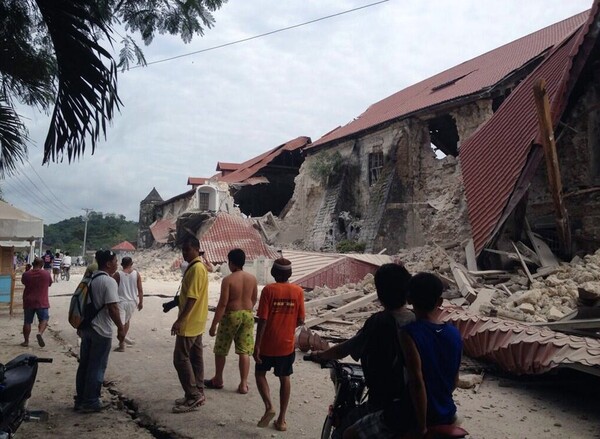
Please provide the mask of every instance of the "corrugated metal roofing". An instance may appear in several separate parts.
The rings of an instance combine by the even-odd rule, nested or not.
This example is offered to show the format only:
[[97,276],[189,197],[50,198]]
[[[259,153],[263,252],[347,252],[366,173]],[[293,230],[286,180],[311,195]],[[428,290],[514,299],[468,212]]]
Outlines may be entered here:
[[171,232],[176,230],[176,224],[174,219],[162,219],[156,221],[149,227],[153,237],[156,242],[161,243],[167,243],[169,236]]
[[189,177],[187,183],[187,185],[198,186],[206,184],[210,179],[209,178],[197,177]]
[[451,323],[458,328],[463,339],[464,352],[471,357],[488,360],[498,364],[506,371],[517,374],[540,374],[559,366],[581,365],[600,369],[600,340],[592,338],[568,335],[551,330],[545,327],[533,326],[498,318],[491,318],[471,314],[467,311],[459,308],[445,308],[441,310],[440,319]]
[[[589,22],[560,46],[556,47],[547,57],[511,94],[489,121],[475,133],[461,146],[459,158],[461,165],[469,216],[476,252],[480,252],[493,235],[527,161],[534,141],[539,134],[537,115],[533,93],[533,86],[540,77],[546,80],[546,88],[551,106],[551,111],[555,125],[563,112],[567,99],[565,87],[570,78],[571,66],[583,39],[589,28]],[[597,18],[599,0],[595,0],[592,14],[586,13],[592,21]],[[538,160],[543,156],[537,154]]]
[[330,132],[308,146],[307,150],[314,147],[355,135],[362,131],[393,120],[406,117],[413,113],[456,99],[485,92],[508,76],[568,37],[584,23],[589,15],[587,11],[552,25],[465,62],[396,93],[372,105],[363,113],[354,120],[346,125]]
[[238,183],[243,182],[247,179],[254,176],[283,152],[288,151],[293,151],[302,148],[311,142],[309,137],[302,136],[289,141],[269,151],[240,164],[238,169],[224,176],[218,178],[218,180],[227,182],[228,183]]
[[227,255],[230,250],[234,248],[241,248],[245,252],[247,261],[251,261],[263,257],[269,259],[276,259],[278,255],[277,251],[273,248],[265,244],[258,230],[254,227],[254,223],[252,219],[230,215],[224,212],[219,212],[214,221],[207,231],[199,238],[202,250],[204,250],[209,260],[213,262],[222,262],[227,261]]
[[216,172],[217,171],[234,171],[240,168],[241,164],[237,163],[219,162],[217,162]]

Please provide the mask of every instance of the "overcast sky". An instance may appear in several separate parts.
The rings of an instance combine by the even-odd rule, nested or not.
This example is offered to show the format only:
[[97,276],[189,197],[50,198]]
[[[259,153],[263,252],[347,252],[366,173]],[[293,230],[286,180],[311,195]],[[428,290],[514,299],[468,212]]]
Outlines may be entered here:
[[[593,0],[392,0],[372,7],[259,39],[119,74],[118,89],[124,105],[109,130],[106,141],[101,141],[94,155],[88,154],[70,165],[66,162],[42,166],[42,148],[48,126],[48,116],[26,109],[22,112],[33,142],[21,173],[0,183],[6,200],[15,206],[43,219],[48,224],[83,214],[82,208],[125,215],[130,220],[138,220],[140,202],[154,186],[165,200],[187,190],[187,177],[207,177],[214,174],[217,161],[242,162],[291,139],[305,134],[315,140],[337,126],[346,124],[372,104],[408,86],[469,59],[590,8]],[[374,0],[323,1],[313,0],[265,1],[231,0],[215,13],[216,25],[186,46],[178,37],[158,36],[144,51],[149,62],[242,39],[369,4]]]

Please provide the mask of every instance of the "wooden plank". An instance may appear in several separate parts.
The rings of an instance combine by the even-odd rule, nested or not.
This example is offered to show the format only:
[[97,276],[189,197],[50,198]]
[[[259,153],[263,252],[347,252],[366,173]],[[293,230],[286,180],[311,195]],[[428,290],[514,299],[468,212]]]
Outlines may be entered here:
[[355,324],[354,322],[340,319],[336,319],[332,318],[323,323],[328,323],[346,325],[350,325],[350,326]]
[[[501,255],[507,257],[512,260],[518,261],[520,260],[516,253],[499,250],[486,248],[485,247],[484,251]],[[524,261],[529,263],[533,265],[539,265],[533,261],[525,256],[521,255],[521,257]]]
[[474,289],[472,288],[467,276],[459,266],[457,263],[450,259],[450,264],[451,270],[457,285],[458,289],[463,297],[470,303],[471,303],[476,299],[477,295]]
[[473,271],[469,270],[468,273],[471,275],[478,277],[483,277],[501,275],[510,275],[510,273],[504,270],[485,270]]
[[334,310],[332,310],[314,318],[310,319],[305,322],[305,326],[309,328],[319,324],[327,321],[331,318],[339,317],[353,310],[367,305],[377,299],[377,293],[370,293],[345,305]]
[[307,301],[305,303],[305,309],[311,309],[316,307],[328,305],[337,302],[345,301],[350,300],[356,297],[364,295],[361,291],[354,291],[331,296],[324,297]]
[[536,252],[520,241],[519,240],[516,244],[516,245],[520,252],[522,256],[526,257],[533,261],[537,266],[541,266],[542,265],[540,261],[539,257]]
[[555,273],[559,271],[560,266],[555,266],[557,267],[543,267],[537,270],[537,272],[531,276],[535,279],[542,277],[548,276]]
[[531,326],[546,326],[552,329],[600,329],[600,318],[596,318],[594,319],[587,319],[569,320],[565,321],[561,320],[553,322],[546,322],[532,323]]
[[512,296],[513,293],[511,292],[505,284],[500,284],[500,287],[510,296],[508,297]]
[[514,242],[511,242],[516,253],[520,261],[523,268],[530,283],[530,285],[535,282],[526,264],[517,247]]
[[538,256],[540,263],[541,267],[555,267],[559,266],[559,261],[545,242],[534,234],[530,228],[528,223],[526,221],[526,229],[528,237],[534,250]]
[[467,264],[467,267],[469,271],[478,271],[478,269],[473,239],[469,239],[469,240],[465,248],[465,252]]

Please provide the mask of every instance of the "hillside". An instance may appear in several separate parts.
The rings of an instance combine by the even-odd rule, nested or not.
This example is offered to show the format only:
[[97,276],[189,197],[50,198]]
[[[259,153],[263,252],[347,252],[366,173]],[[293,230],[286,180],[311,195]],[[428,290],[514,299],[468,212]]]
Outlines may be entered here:
[[[86,250],[108,249],[125,240],[129,241],[135,245],[137,241],[138,223],[126,220],[123,215],[109,214],[104,214],[100,212],[89,212],[86,245]],[[83,242],[85,223],[82,217],[74,217],[54,224],[44,225],[44,244],[52,249],[59,249],[69,252],[73,255],[80,255]]]

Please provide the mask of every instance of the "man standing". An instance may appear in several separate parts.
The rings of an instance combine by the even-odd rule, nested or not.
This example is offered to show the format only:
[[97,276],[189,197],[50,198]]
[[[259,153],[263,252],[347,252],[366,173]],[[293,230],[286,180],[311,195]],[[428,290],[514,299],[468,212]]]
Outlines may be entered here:
[[65,273],[65,277],[67,281],[70,279],[70,267],[72,264],[72,258],[67,251],[62,259],[61,269],[62,268],[63,269]]
[[172,412],[177,413],[183,413],[198,409],[205,402],[204,389],[204,372],[202,338],[204,332],[208,314],[208,277],[206,269],[199,256],[200,248],[198,239],[193,236],[188,236],[183,240],[182,251],[183,259],[190,264],[184,273],[179,296],[179,314],[171,329],[171,334],[176,336],[173,358],[173,363],[184,391],[184,397],[176,400]]
[[242,249],[235,248],[228,253],[228,266],[232,273],[224,278],[221,285],[221,293],[209,333],[211,337],[217,335],[214,348],[215,358],[215,375],[212,379],[204,381],[205,387],[219,389],[223,387],[223,371],[232,341],[235,341],[235,351],[239,358],[240,383],[237,391],[241,394],[248,394],[248,376],[250,364],[250,356],[253,352],[254,346],[254,322],[253,309],[257,299],[257,280],[253,275],[243,271],[246,256]]
[[119,306],[121,314],[121,319],[124,324],[125,338],[115,350],[118,352],[124,352],[126,343],[132,345],[133,341],[127,337],[130,325],[130,320],[135,310],[141,311],[143,307],[143,292],[141,275],[137,271],[133,269],[133,262],[131,257],[124,257],[122,260],[122,270],[117,271],[113,276],[118,285],[118,292],[120,300]]
[[265,413],[258,423],[259,427],[263,428],[268,426],[275,413],[266,376],[266,372],[273,368],[275,376],[280,379],[280,409],[278,417],[273,426],[279,431],[287,430],[286,420],[285,416],[289,402],[291,390],[291,381],[290,377],[293,372],[293,363],[295,359],[295,328],[303,324],[305,316],[303,291],[301,287],[288,282],[292,272],[292,266],[290,261],[284,258],[279,258],[273,262],[271,273],[276,282],[266,285],[262,290],[257,314],[258,322],[254,352],[253,356],[256,362],[255,371],[256,383],[265,407]]
[[119,342],[124,340],[124,327],[121,321],[118,306],[119,300],[117,283],[112,277],[118,266],[116,254],[109,250],[101,250],[96,253],[98,268],[92,275],[92,279],[89,286],[89,294],[98,313],[84,328],[78,331],[81,338],[80,359],[76,377],[76,393],[74,409],[83,413],[97,412],[107,408],[110,404],[103,404],[100,398],[101,390],[111,348],[113,333],[113,324],[117,326]]
[[49,318],[49,305],[48,290],[52,280],[49,272],[42,269],[43,265],[43,261],[39,258],[35,258],[33,262],[32,269],[23,273],[21,281],[25,287],[23,294],[24,322],[23,329],[24,342],[20,345],[24,347],[29,346],[29,338],[34,317],[36,314],[38,319],[38,333],[36,336],[39,346],[44,348],[45,344],[43,338],[43,334],[47,326]]

